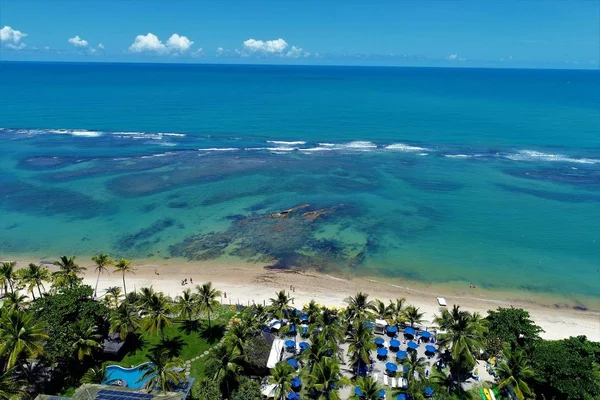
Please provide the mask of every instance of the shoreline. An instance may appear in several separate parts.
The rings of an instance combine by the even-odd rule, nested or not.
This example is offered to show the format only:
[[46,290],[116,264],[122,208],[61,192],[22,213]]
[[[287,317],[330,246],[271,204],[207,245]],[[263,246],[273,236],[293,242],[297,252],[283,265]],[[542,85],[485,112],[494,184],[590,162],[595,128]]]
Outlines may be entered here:
[[[407,304],[418,306],[425,315],[424,327],[428,325],[439,309],[436,297],[445,297],[449,307],[456,303],[466,310],[487,315],[487,310],[511,306],[523,308],[529,311],[532,320],[546,331],[540,335],[545,339],[560,339],[572,336],[585,335],[591,340],[600,341],[600,300],[595,299],[593,308],[579,310],[573,305],[551,302],[553,298],[533,295],[524,298],[522,292],[501,292],[477,288],[471,289],[452,284],[446,285],[395,279],[384,282],[382,277],[362,276],[343,278],[321,273],[313,270],[279,270],[265,268],[261,265],[247,263],[237,260],[233,262],[191,262],[173,259],[155,260],[134,260],[135,274],[125,275],[128,291],[137,290],[142,287],[151,286],[172,297],[179,295],[182,291],[210,280],[216,288],[226,294],[222,299],[225,304],[250,304],[267,302],[279,290],[286,290],[294,299],[294,306],[298,308],[313,299],[320,304],[339,307],[345,305],[343,299],[360,291],[368,293],[371,298],[387,301],[405,296]],[[98,286],[98,293],[101,297],[105,289],[111,286],[122,286],[122,276],[112,272],[109,266],[110,273],[101,275]],[[83,257],[77,257],[80,265],[89,267],[84,276],[84,283],[95,287],[97,275],[93,270],[92,262]],[[17,269],[31,262],[39,264],[39,260],[17,258]],[[193,285],[181,285],[183,278],[193,279]],[[50,271],[57,269],[49,264]],[[295,291],[289,290],[293,286]]]

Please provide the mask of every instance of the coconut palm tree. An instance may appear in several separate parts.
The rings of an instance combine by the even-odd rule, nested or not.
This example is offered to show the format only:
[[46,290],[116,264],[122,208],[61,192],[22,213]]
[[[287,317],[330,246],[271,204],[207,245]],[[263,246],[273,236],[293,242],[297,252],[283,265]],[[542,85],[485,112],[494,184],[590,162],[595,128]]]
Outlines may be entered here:
[[368,300],[368,294],[359,291],[356,295],[348,297],[344,301],[348,304],[349,316],[351,320],[358,319],[364,321],[373,314],[376,310],[376,303],[372,300]]
[[167,349],[161,348],[157,348],[148,355],[150,362],[142,365],[140,369],[143,373],[142,377],[137,382],[150,378],[149,387],[150,390],[159,388],[162,393],[174,390],[179,385],[186,380],[183,371],[183,362],[179,359],[170,357]]
[[108,304],[109,307],[114,307],[114,308],[118,307],[120,297],[122,297],[121,288],[117,286],[113,286],[106,289],[105,299]]
[[14,285],[16,278],[14,268],[16,266],[16,262],[2,262],[0,265],[0,284],[2,287],[5,294],[8,293],[9,288],[11,292],[14,290]]
[[359,319],[354,321],[351,328],[346,337],[346,342],[349,344],[348,353],[350,357],[350,363],[358,375],[362,366],[368,365],[370,358],[370,352],[376,349],[376,345],[373,341],[374,337],[372,331],[365,326],[364,322]]
[[190,289],[185,289],[181,296],[176,296],[174,310],[179,316],[182,319],[189,321],[193,320],[198,315],[199,307],[198,301],[199,301],[197,294],[192,293]]
[[311,333],[316,329],[320,330],[319,334],[329,339],[336,354],[339,350],[339,346],[344,338],[344,334],[337,311],[324,307],[318,317],[316,324],[311,325]]
[[[151,300],[156,294],[156,293],[151,285],[150,287],[142,287],[138,296],[137,306],[142,310],[145,308],[148,308],[149,303],[150,305]],[[130,295],[132,295],[131,292]]]
[[484,348],[482,341],[483,334],[488,330],[485,326],[485,320],[477,313],[471,314],[466,311],[460,310],[460,306],[454,305],[452,310],[444,309],[440,309],[440,316],[434,316],[434,322],[443,330],[448,333],[438,334],[438,346],[449,348],[454,362],[450,364],[452,373],[458,382],[462,382],[462,371],[465,365],[475,365],[475,355]]
[[321,313],[321,307],[313,300],[315,299],[311,299],[311,300],[303,309],[304,313],[308,316],[308,322],[309,324],[313,324],[318,320],[319,316]]
[[381,400],[381,391],[384,390],[382,386],[377,383],[372,377],[359,377],[356,382],[356,383],[363,395],[359,396],[355,394],[353,395],[352,399],[369,400]]
[[0,372],[0,400],[17,400],[22,399],[26,397],[26,393],[21,389],[22,386],[16,377],[14,369],[9,369],[3,372]]
[[217,297],[221,296],[221,292],[213,288],[211,281],[200,286],[198,284],[196,287],[198,294],[199,307],[201,311],[206,311],[208,318],[208,324],[210,329],[211,323],[210,314],[216,306],[220,304],[217,300]]
[[111,311],[109,319],[110,327],[110,334],[118,332],[121,340],[124,341],[128,335],[135,332],[140,325],[140,319],[133,305],[127,302],[123,302],[116,308]]
[[123,258],[121,258],[115,262],[115,272],[119,272],[122,274],[123,286],[124,294],[127,295],[125,278],[125,274],[128,273],[135,273],[136,269],[132,265],[132,264],[131,260]]
[[404,309],[403,314],[405,320],[410,323],[410,326],[414,328],[414,325],[422,323],[424,319],[423,320],[424,314],[422,311],[421,313],[419,308],[412,305],[409,305]]
[[21,295],[19,291],[13,291],[6,294],[3,299],[4,303],[3,306],[8,310],[17,310],[19,311],[24,310],[27,299],[27,295]]
[[248,339],[252,338],[256,333],[251,325],[248,320],[242,319],[241,321],[232,324],[225,337],[226,345],[237,348],[246,362],[247,358],[244,345]]
[[231,393],[230,389],[238,380],[242,371],[242,366],[243,358],[238,348],[236,347],[224,344],[215,346],[212,357],[216,364],[214,376],[209,377],[221,384],[221,387],[225,389],[227,396]]
[[103,365],[94,366],[88,369],[81,379],[82,384],[88,383],[86,384],[101,384],[105,380],[106,374],[106,364],[101,364]]
[[78,266],[75,261],[75,256],[68,257],[66,256],[61,256],[59,260],[54,262],[53,264],[59,267],[59,270],[53,273],[52,274],[54,286],[61,288],[71,288],[82,281],[81,277],[77,276],[88,268]]
[[290,308],[290,303],[293,299],[288,296],[284,290],[282,290],[276,293],[276,297],[268,299],[270,303],[269,309],[272,316],[280,320],[282,320],[284,316],[284,310]]
[[23,277],[24,282],[27,284],[28,290],[32,294],[32,298],[35,300],[34,288],[38,289],[39,296],[42,297],[42,292],[41,288],[45,289],[43,283],[45,281],[50,281],[50,276],[49,271],[47,267],[30,263],[26,269],[24,270]]
[[291,390],[291,380],[295,377],[296,373],[293,367],[285,361],[280,361],[271,371],[271,376],[269,380],[270,383],[275,385],[274,394],[274,398],[277,400],[284,400],[286,396]]
[[523,350],[519,349],[511,351],[509,347],[504,350],[504,361],[500,362],[496,369],[498,376],[499,389],[508,386],[512,386],[516,395],[521,400],[532,397],[533,394],[526,381],[530,381],[535,375],[535,371],[531,366],[527,357]]
[[142,309],[142,315],[141,328],[151,334],[160,333],[161,337],[164,338],[164,329],[169,326],[171,326],[173,322],[170,316],[171,308],[167,301],[166,297],[161,293],[153,293]]
[[308,390],[310,397],[320,400],[340,400],[339,392],[338,391],[341,387],[349,384],[349,380],[342,376],[339,361],[328,357],[322,359],[314,365],[314,367],[308,377]]
[[287,325],[284,326],[279,330],[282,335],[292,334],[293,331],[293,339],[296,344],[298,329],[301,323],[300,316],[295,312],[293,312],[288,316],[287,321]]
[[97,289],[100,275],[107,271],[108,274],[108,269],[105,267],[112,265],[113,261],[109,255],[102,253],[92,257],[92,261],[96,264],[95,268],[95,272],[97,272],[97,279],[94,291],[94,297],[98,296],[97,295]]
[[375,299],[375,313],[378,318],[384,320],[390,320],[393,318],[394,314],[393,303],[389,302],[391,304],[387,305],[379,299]]
[[17,310],[5,311],[0,319],[0,356],[6,357],[5,369],[8,370],[15,366],[18,360],[23,357],[35,357],[43,354],[44,350],[42,344],[48,337],[43,331],[41,325],[36,323],[32,314]]
[[102,344],[100,343],[101,335],[97,331],[97,327],[92,325],[87,327],[81,320],[74,325],[74,334],[77,339],[73,344],[73,349],[76,354],[79,361],[83,361],[88,356],[92,356],[94,351],[102,348]]
[[410,351],[406,360],[402,364],[408,367],[407,373],[409,384],[409,388],[414,382],[417,376],[420,381],[425,380],[425,369],[427,368],[428,364],[424,357],[419,357],[416,351]]

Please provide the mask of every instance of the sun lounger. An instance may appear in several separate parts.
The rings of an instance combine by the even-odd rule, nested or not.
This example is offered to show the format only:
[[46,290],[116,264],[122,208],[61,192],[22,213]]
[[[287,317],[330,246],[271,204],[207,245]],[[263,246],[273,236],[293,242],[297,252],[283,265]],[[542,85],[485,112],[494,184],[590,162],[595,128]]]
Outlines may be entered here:
[[388,378],[388,376],[387,375],[383,375],[384,386],[385,384],[386,386],[389,385]]
[[445,298],[441,297],[437,297],[438,304],[443,307],[447,306],[447,302],[446,302]]
[[397,387],[397,383],[396,378],[392,377],[391,380],[391,387],[393,388]]
[[373,379],[376,383],[378,380],[378,373],[375,373],[372,378],[373,378]]

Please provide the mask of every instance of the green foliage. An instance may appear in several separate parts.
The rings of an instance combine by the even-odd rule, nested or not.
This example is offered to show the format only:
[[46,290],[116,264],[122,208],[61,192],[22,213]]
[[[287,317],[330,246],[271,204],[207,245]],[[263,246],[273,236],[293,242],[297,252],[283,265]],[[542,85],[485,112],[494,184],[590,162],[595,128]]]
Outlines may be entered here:
[[222,398],[221,392],[219,384],[212,379],[204,377],[203,379],[197,380],[192,388],[191,394],[194,400],[221,400]]
[[44,333],[40,324],[35,321],[32,315],[27,312],[13,309],[2,313],[2,318],[0,318],[0,357],[6,358],[6,370],[14,367],[21,358],[34,357],[44,354],[44,349],[42,346],[43,341],[50,339]]
[[600,374],[599,370],[600,352],[600,343],[591,342],[582,336],[556,341],[540,341],[535,344],[532,354],[532,364],[538,375],[538,382],[535,386],[535,391],[538,395],[543,394],[546,398],[567,399],[583,399],[598,398],[600,394]]
[[254,374],[263,375],[265,371],[271,347],[265,339],[261,336],[257,336],[249,339],[244,343],[243,347],[247,360],[248,372]]
[[[508,345],[513,349],[517,347],[527,347],[537,340],[539,340],[539,334],[543,332],[543,329],[535,324],[530,318],[529,312],[519,308],[504,308],[500,307],[496,310],[489,310],[486,318],[488,329],[487,339],[490,344],[494,344],[494,339],[500,339],[503,345]],[[498,349],[492,349],[491,354]]]
[[239,388],[233,392],[229,400],[259,400],[263,399],[260,382],[245,377],[240,380]]
[[512,386],[515,392],[520,399],[532,396],[532,392],[528,384],[534,376],[535,372],[531,366],[529,361],[526,356],[524,350],[520,349],[511,350],[507,348],[504,352],[504,359],[501,361],[496,369],[498,377],[499,388],[502,388],[508,386]]

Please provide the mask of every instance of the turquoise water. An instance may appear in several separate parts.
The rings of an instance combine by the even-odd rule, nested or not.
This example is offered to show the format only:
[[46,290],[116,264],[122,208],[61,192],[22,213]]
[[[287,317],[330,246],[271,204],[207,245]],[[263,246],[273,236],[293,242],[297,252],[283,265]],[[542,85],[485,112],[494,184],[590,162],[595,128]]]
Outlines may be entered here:
[[[0,63],[0,84],[4,99],[0,114],[0,251],[4,254],[55,258],[61,254],[92,254],[102,251],[135,258],[186,258],[192,260],[251,260],[279,267],[315,268],[344,274],[401,277],[430,282],[472,282],[481,287],[566,296],[597,296],[600,245],[600,71],[587,71],[183,65]],[[269,218],[269,214],[308,204],[284,218]]]
[[151,378],[142,379],[144,372],[140,368],[140,366],[133,368],[123,368],[119,366],[107,366],[106,371],[105,382],[107,383],[111,381],[119,379],[120,380],[125,381],[127,388],[136,389],[141,389],[145,387],[145,386]]

